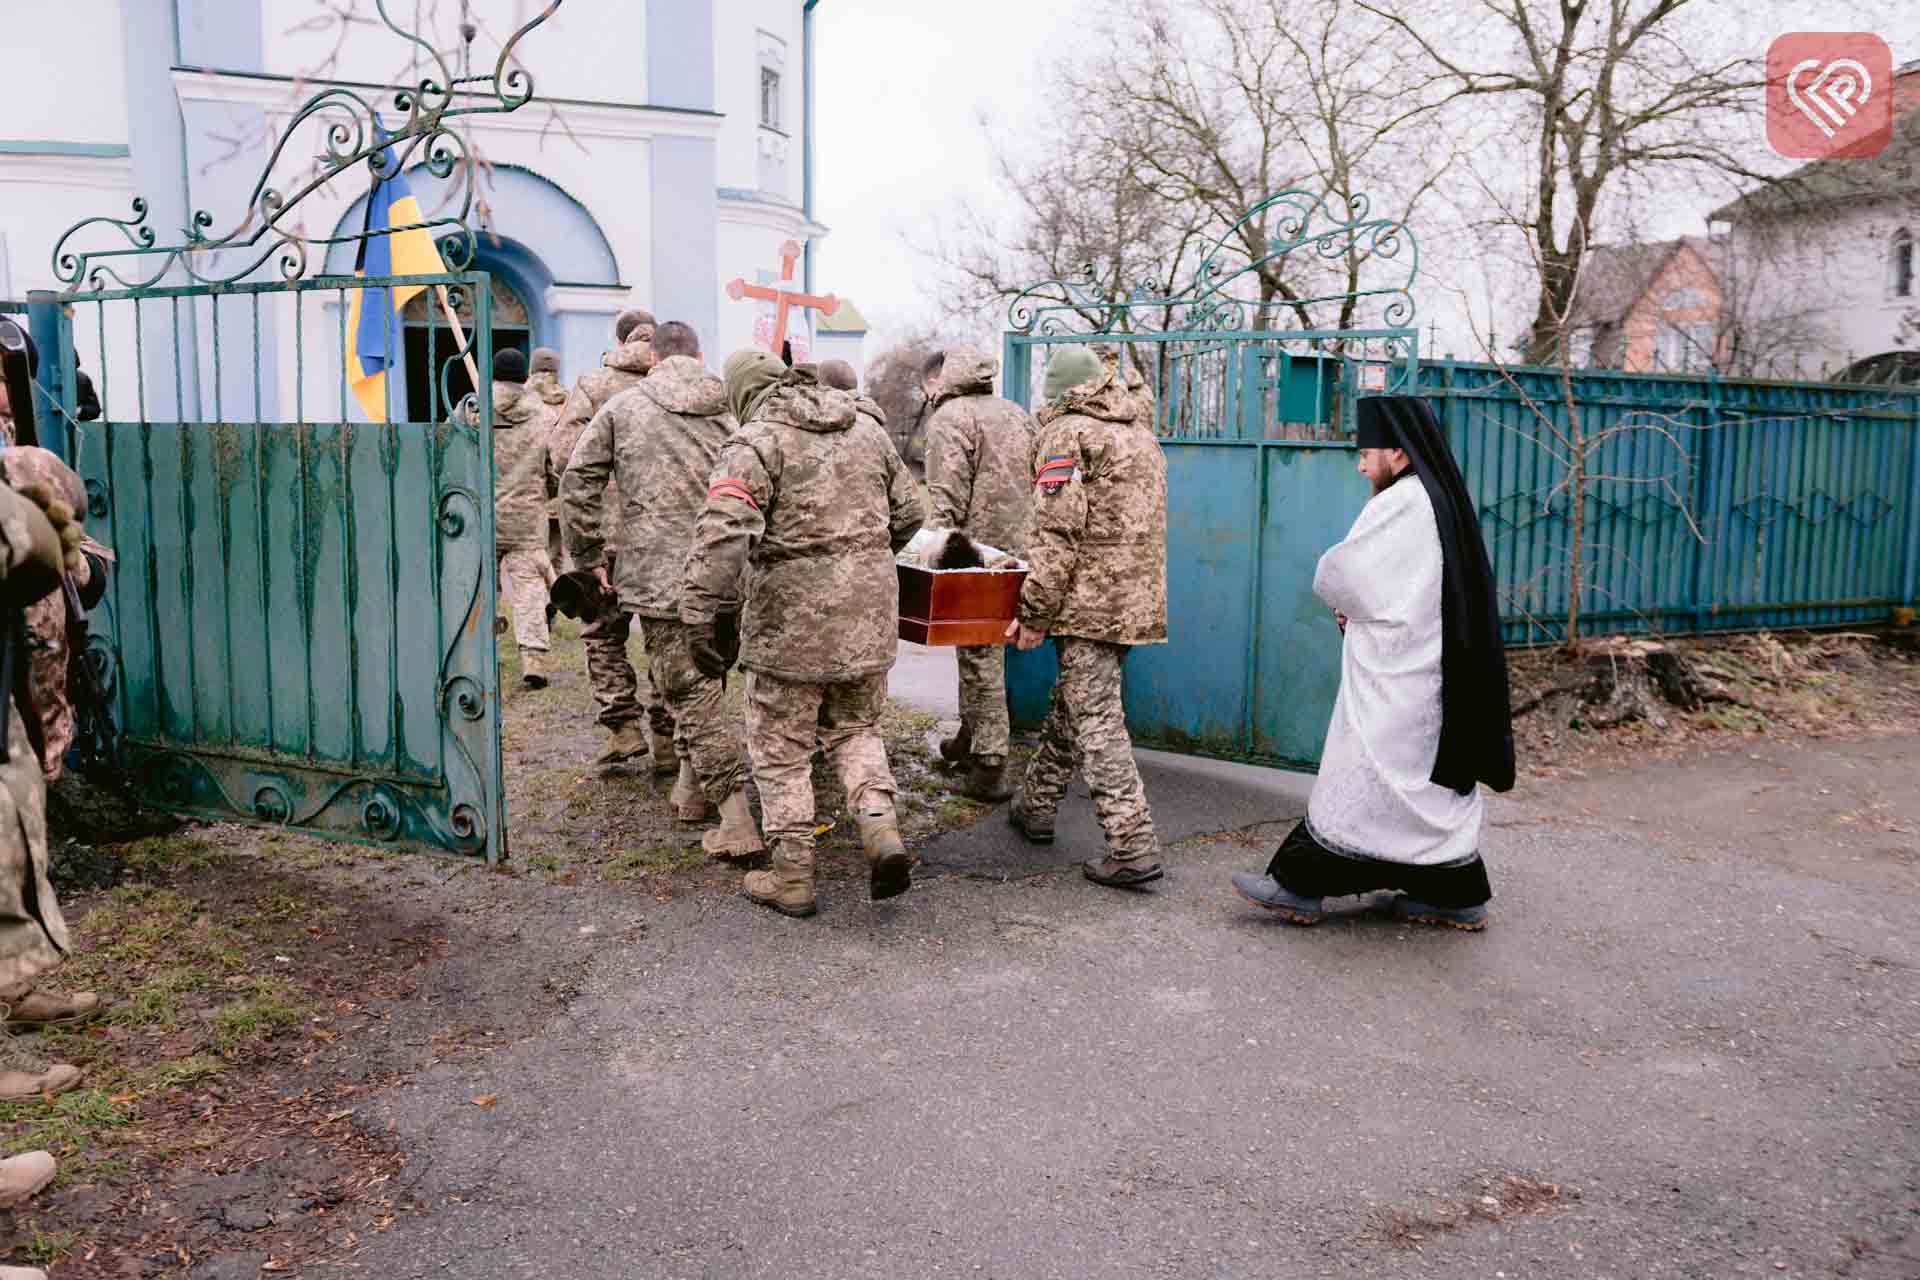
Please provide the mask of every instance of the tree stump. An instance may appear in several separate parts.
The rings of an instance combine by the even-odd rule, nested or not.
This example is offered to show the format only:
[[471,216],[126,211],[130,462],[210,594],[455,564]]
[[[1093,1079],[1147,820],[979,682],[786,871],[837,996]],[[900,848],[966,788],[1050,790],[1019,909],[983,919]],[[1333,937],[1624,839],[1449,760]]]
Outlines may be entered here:
[[1587,652],[1579,675],[1515,709],[1516,716],[1544,706],[1552,718],[1570,725],[1576,721],[1603,730],[1641,719],[1663,730],[1669,726],[1668,707],[1693,711],[1710,702],[1732,700],[1712,688],[1682,652],[1655,641],[1618,640]]

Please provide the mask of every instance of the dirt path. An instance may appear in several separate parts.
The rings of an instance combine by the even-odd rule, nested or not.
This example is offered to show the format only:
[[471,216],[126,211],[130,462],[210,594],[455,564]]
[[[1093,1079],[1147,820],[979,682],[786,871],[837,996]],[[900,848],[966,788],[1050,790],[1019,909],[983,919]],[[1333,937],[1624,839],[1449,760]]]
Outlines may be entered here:
[[[1920,899],[1920,737],[1884,734],[1803,744],[1747,737],[1712,752],[1532,781],[1496,806],[1487,848],[1500,893],[1495,929],[1479,939],[1405,933],[1363,912],[1318,932],[1273,931],[1221,891],[1225,871],[1260,861],[1275,828],[1184,842],[1163,895],[1101,895],[1061,873],[1006,883],[932,875],[895,910],[868,907],[845,824],[831,829],[820,920],[776,922],[730,896],[734,876],[685,851],[666,818],[664,780],[589,766],[599,740],[571,638],[545,694],[509,694],[507,743],[515,862],[506,871],[336,847],[238,828],[201,829],[123,849],[125,880],[65,900],[84,948],[67,977],[114,993],[113,1017],[47,1046],[90,1073],[82,1091],[0,1111],[9,1149],[55,1148],[62,1182],[11,1216],[11,1261],[51,1260],[55,1277],[326,1275],[412,1276],[1309,1274],[1325,1272],[1551,1275],[1911,1275],[1920,1272],[1920,1003],[1912,921]],[[919,839],[977,816],[927,769],[927,718],[900,710],[888,729]],[[1194,771],[1167,804],[1248,813],[1217,775]],[[802,1188],[769,1219],[767,1188]]]

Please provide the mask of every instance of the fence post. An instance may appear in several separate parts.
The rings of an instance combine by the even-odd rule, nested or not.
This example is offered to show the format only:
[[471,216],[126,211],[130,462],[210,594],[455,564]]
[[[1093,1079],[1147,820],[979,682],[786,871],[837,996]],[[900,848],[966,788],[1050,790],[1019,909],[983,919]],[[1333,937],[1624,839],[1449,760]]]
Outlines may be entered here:
[[[1709,385],[1709,402],[1697,450],[1688,451],[1696,469],[1693,481],[1694,525],[1707,534],[1706,514],[1714,497],[1713,468],[1716,462],[1716,438],[1722,426],[1720,413],[1724,405],[1717,376]],[[1694,634],[1704,631],[1707,614],[1707,592],[1712,584],[1708,569],[1710,555],[1717,569],[1717,536],[1709,535],[1707,546],[1696,544],[1692,547],[1694,562],[1690,591]]]
[[42,445],[73,466],[72,411],[74,404],[74,379],[70,372],[70,340],[63,341],[63,316],[57,293],[47,290],[33,290],[28,292],[28,317],[30,334],[38,353],[38,373],[34,381],[34,410]]
[[1908,493],[1904,514],[1905,529],[1902,582],[1902,601],[1908,608],[1916,605],[1917,579],[1920,575],[1920,393],[1908,397],[1908,420],[1910,435]]
[[1002,393],[1005,398],[1017,404],[1023,409],[1030,409],[1031,388],[1030,347],[1021,342],[1018,335],[1006,332],[1003,336]]

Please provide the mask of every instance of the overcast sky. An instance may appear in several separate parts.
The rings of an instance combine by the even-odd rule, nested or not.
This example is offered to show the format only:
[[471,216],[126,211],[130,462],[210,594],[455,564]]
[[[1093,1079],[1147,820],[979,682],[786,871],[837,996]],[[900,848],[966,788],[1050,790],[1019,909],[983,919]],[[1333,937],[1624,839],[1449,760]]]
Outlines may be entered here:
[[816,12],[817,217],[831,229],[816,258],[816,287],[854,300],[875,326],[926,312],[927,265],[906,246],[904,234],[924,232],[965,198],[990,197],[993,175],[990,148],[978,121],[983,110],[1009,120],[1028,120],[1034,115],[1037,74],[1073,30],[1077,5],[1069,0],[823,0]]
[[[832,229],[816,256],[816,287],[854,300],[878,331],[931,316],[932,270],[906,243],[910,235],[924,242],[963,199],[990,206],[996,201],[992,151],[979,117],[989,112],[1005,137],[1044,128],[1037,97],[1045,70],[1071,44],[1098,40],[1100,4],[1093,0],[823,0],[816,11],[817,217]],[[1889,40],[1897,64],[1920,56],[1920,22],[1907,0],[1700,0],[1700,9],[1738,22],[1727,34],[1751,39],[1755,56],[1779,33],[1797,30],[1876,29]],[[1640,233],[1652,237],[1703,233],[1705,212],[1726,197],[1667,187],[1672,196],[1645,214]],[[1454,292],[1472,281],[1432,281],[1430,293]],[[1422,314],[1445,314],[1443,297],[1428,296]]]

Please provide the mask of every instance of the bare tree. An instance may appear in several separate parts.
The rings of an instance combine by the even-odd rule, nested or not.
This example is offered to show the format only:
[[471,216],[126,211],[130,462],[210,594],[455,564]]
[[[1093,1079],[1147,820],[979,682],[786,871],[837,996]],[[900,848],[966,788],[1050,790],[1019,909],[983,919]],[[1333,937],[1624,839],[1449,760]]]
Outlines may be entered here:
[[[1035,279],[1072,282],[1044,295],[1090,327],[1122,333],[1180,327],[1181,308],[1126,304],[1179,291],[1211,249],[1211,267],[1220,278],[1251,264],[1254,283],[1250,327],[1266,329],[1283,309],[1302,327],[1355,324],[1360,277],[1376,249],[1393,249],[1365,233],[1314,242],[1315,252],[1276,255],[1275,250],[1343,221],[1363,221],[1368,192],[1396,219],[1405,217],[1439,182],[1445,163],[1415,162],[1413,130],[1394,136],[1388,127],[1411,80],[1396,59],[1380,59],[1374,46],[1385,27],[1350,0],[1197,0],[1176,8],[1163,0],[1110,6],[1107,36],[1095,54],[1057,66],[1049,115],[1058,120],[1057,141],[1036,156],[1018,157],[1001,147],[1001,173],[1017,204],[1009,226],[969,210],[932,253],[965,281],[969,305],[1015,296]],[[1241,217],[1272,193],[1290,189],[1308,192],[1318,227],[1297,202]],[[1335,315],[1313,304],[1338,298]]]
[[[1404,36],[1430,69],[1424,100],[1407,114],[1410,119],[1458,118],[1462,108],[1505,103],[1511,110],[1493,117],[1523,131],[1532,152],[1514,225],[1537,247],[1538,281],[1526,346],[1527,358],[1544,364],[1556,358],[1557,335],[1595,227],[1614,199],[1704,173],[1765,182],[1749,162],[1761,100],[1762,69],[1749,53],[1718,57],[1719,32],[1714,18],[1690,0],[1486,0],[1463,18],[1456,7],[1431,4],[1423,16],[1409,17],[1402,6],[1357,1]],[[1515,50],[1505,60],[1473,56],[1478,49]]]

